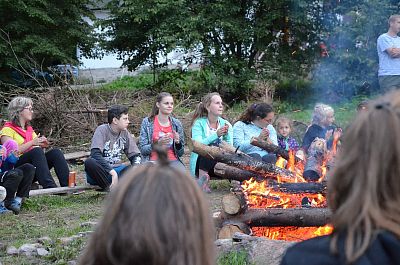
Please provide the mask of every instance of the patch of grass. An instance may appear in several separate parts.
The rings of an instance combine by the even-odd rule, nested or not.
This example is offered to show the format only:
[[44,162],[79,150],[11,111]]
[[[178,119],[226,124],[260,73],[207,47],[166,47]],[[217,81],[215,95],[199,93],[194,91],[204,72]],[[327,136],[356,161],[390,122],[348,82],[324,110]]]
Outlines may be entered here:
[[113,81],[109,83],[102,86],[102,89],[111,91],[118,90],[140,90],[144,89],[153,84],[153,76],[150,74],[139,74],[141,75],[133,76],[125,76],[119,79]]
[[230,188],[230,184],[229,180],[210,180],[209,187],[214,191],[228,191]]
[[220,265],[254,265],[254,263],[250,263],[248,260],[247,254],[245,251],[241,251],[237,252],[232,251],[232,252],[225,253],[221,255],[218,259],[217,264]]

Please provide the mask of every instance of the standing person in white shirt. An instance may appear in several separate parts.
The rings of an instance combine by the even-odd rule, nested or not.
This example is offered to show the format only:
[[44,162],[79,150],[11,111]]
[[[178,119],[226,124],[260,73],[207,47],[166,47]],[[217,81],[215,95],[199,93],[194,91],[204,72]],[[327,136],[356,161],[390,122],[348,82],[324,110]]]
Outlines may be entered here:
[[391,15],[388,21],[389,25],[388,32],[383,34],[378,37],[377,42],[377,48],[379,60],[379,64],[378,77],[381,90],[383,92],[394,89],[400,88],[400,37],[397,35],[400,31],[400,15]]

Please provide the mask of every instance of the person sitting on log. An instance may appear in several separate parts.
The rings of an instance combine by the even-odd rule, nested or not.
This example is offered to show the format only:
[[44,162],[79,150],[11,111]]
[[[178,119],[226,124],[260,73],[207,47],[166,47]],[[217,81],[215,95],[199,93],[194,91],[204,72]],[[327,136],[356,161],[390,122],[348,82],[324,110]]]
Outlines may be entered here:
[[3,144],[9,140],[15,140],[18,144],[18,152],[20,155],[15,167],[28,163],[33,165],[36,168],[33,182],[38,181],[43,188],[55,188],[57,186],[49,170],[53,168],[59,180],[60,186],[68,186],[69,167],[61,150],[57,148],[54,148],[46,152],[42,149],[48,147],[49,143],[46,137],[35,133],[30,124],[33,117],[33,103],[32,99],[25,97],[14,97],[8,105],[9,117],[10,121],[5,123],[0,132],[1,140],[1,144]]
[[398,90],[389,93],[370,103],[365,111],[359,113],[344,135],[341,149],[338,153],[334,169],[328,181],[327,190],[328,205],[332,211],[331,223],[334,231],[331,235],[310,239],[295,245],[288,249],[282,260],[281,265],[351,264],[355,265],[374,264],[400,264],[400,183],[399,179],[400,151],[400,94]]
[[0,145],[0,186],[4,187],[6,191],[6,196],[4,201],[0,202],[0,214],[11,212],[15,214],[19,214],[21,207],[23,198],[29,197],[29,192],[35,173],[35,167],[32,165],[27,163],[19,166],[18,168],[13,168],[18,160],[16,153],[18,149],[18,144],[12,140],[8,140],[2,145]]
[[141,163],[141,155],[134,139],[127,129],[129,124],[128,109],[126,106],[116,105],[108,108],[108,123],[97,127],[92,138],[90,156],[84,163],[87,180],[87,182],[92,185],[97,185],[105,191],[109,191],[110,188],[114,188],[118,184],[118,179],[129,167],[121,162],[122,154],[124,152],[133,167]]
[[278,143],[279,147],[287,151],[292,150],[296,151],[299,149],[299,145],[296,140],[296,139],[290,136],[291,133],[293,128],[293,124],[291,120],[285,117],[279,117],[276,122],[276,124],[278,131]]
[[[223,108],[223,102],[220,96],[216,91],[212,93],[209,93],[203,97],[202,101],[198,105],[193,116],[191,124],[192,141],[197,141],[206,145],[218,146],[223,141],[231,145],[233,144],[232,131],[232,126],[226,119],[222,118]],[[190,170],[192,175],[196,177],[201,188],[206,192],[211,192],[208,184],[209,182],[210,176],[214,176],[214,167],[217,162],[200,156],[196,153],[192,152],[190,158]]]
[[308,149],[316,137],[321,138],[327,140],[327,148],[331,149],[333,141],[333,134],[335,130],[335,126],[333,126],[334,119],[334,110],[331,106],[320,103],[316,103],[312,116],[312,124],[307,130],[303,138],[302,144],[302,148],[305,153],[308,153]]
[[152,109],[150,116],[143,119],[140,130],[139,143],[139,147],[144,160],[149,161],[157,161],[157,155],[152,148],[152,144],[160,144],[168,150],[168,157],[172,165],[185,171],[185,167],[180,158],[184,153],[185,140],[183,127],[180,121],[172,116],[174,105],[174,100],[171,94],[166,92],[160,92],[158,95]]
[[126,173],[117,188],[113,190],[103,215],[96,229],[92,235],[77,264],[86,265],[100,265],[117,264],[121,265],[138,264],[210,265],[215,264],[214,241],[214,226],[206,199],[194,180],[188,173],[170,165],[170,162],[164,149],[157,147],[153,149],[158,154],[158,160],[154,163],[145,163]]
[[275,163],[277,158],[275,154],[271,154],[260,148],[251,144],[250,142],[253,137],[257,137],[262,140],[266,141],[271,144],[278,145],[277,134],[275,129],[272,124],[274,117],[274,111],[271,105],[264,103],[254,103],[247,108],[241,115],[233,127],[233,143],[236,148],[243,152],[248,154],[253,157],[261,159],[265,162]]

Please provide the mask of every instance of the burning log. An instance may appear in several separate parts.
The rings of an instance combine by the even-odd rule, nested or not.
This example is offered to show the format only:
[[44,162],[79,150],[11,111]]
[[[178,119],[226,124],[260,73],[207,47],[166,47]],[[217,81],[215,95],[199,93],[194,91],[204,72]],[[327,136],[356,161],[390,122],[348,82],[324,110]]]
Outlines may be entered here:
[[297,194],[303,193],[316,194],[321,194],[325,195],[327,190],[326,187],[326,183],[324,182],[319,183],[315,182],[307,183],[273,183],[269,182],[268,186],[272,188],[273,191],[288,193]]
[[331,212],[328,208],[290,208],[286,209],[270,208],[268,209],[248,209],[245,213],[233,216],[225,215],[221,213],[220,215],[214,214],[215,221],[216,225],[222,227],[227,223],[242,223],[246,224],[250,227],[254,227],[265,226],[269,227],[276,226],[287,226],[310,227],[323,226],[330,222]]
[[[268,187],[271,187],[273,191],[298,194],[299,193],[322,194],[326,194],[326,183],[309,182],[311,183],[278,183],[270,180],[268,183]],[[260,175],[254,173],[247,170],[241,169],[221,163],[217,163],[214,169],[214,173],[218,176],[224,179],[236,180],[241,181],[248,180],[253,178],[257,181],[262,181],[267,180]]]
[[282,179],[290,180],[294,180],[295,178],[294,174],[288,170],[276,167],[274,164],[264,162],[251,157],[245,154],[241,154],[233,153],[227,151],[221,148],[213,146],[208,146],[195,141],[193,141],[193,151],[201,156],[211,159],[218,162],[222,162],[236,167],[254,172],[259,174],[267,178],[278,178],[278,176]]
[[327,152],[326,140],[319,138],[315,138],[313,142],[311,144],[308,150],[307,161],[304,168],[303,175],[304,179],[311,181],[316,181],[321,178],[322,174],[322,168],[321,168],[326,158]]
[[[261,148],[269,153],[273,153],[287,160],[289,160],[289,152],[283,149],[278,146],[273,144],[269,144],[268,142],[258,138],[259,137],[253,137],[250,142],[253,145]],[[302,161],[303,160],[296,156],[295,159],[296,162]]]
[[258,174],[251,172],[247,170],[241,169],[222,163],[217,163],[214,168],[214,172],[215,174],[223,179],[227,179],[241,181],[248,180],[251,178],[253,178],[260,181],[266,179]]
[[244,194],[241,192],[233,192],[235,193],[230,193],[223,196],[222,201],[222,207],[225,213],[229,214],[230,215],[234,215],[246,211],[247,207],[246,199],[245,198]]

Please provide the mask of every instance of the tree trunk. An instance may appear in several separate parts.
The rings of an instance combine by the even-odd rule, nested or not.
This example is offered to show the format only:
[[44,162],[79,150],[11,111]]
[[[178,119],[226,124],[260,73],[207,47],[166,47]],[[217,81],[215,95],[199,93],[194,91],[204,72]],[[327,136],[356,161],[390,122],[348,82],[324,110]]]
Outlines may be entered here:
[[245,223],[251,227],[268,226],[266,227],[281,226],[291,226],[306,227],[323,226],[330,222],[331,212],[328,208],[293,208],[285,209],[271,208],[269,209],[248,209],[245,213],[233,216],[225,215],[222,213],[218,214],[214,214],[215,222],[217,226],[222,226],[226,223]]
[[193,141],[193,151],[201,156],[211,159],[218,162],[222,162],[227,164],[259,174],[267,178],[277,179],[279,175],[279,178],[293,181],[295,178],[294,174],[288,170],[276,167],[274,164],[264,162],[251,157],[245,154],[239,153],[232,153],[215,146],[208,146],[195,141]]

